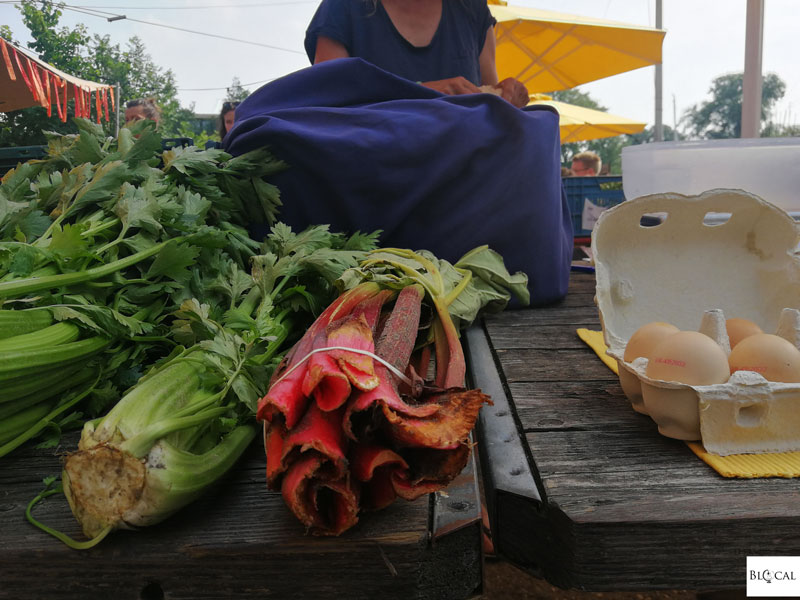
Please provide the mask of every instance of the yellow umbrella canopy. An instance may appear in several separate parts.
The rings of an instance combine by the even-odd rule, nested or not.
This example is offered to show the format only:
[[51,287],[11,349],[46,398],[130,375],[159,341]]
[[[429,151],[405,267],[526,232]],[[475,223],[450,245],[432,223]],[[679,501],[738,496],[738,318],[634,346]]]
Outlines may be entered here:
[[572,88],[585,83],[661,62],[662,43],[666,31],[646,27],[531,8],[507,6],[505,0],[487,0],[491,11],[497,22],[495,29],[497,43],[496,62],[499,78],[513,77],[524,83],[530,92],[549,92]]
[[557,109],[560,118],[559,122],[561,138],[561,144],[566,143],[611,137],[623,134],[631,134],[638,133],[644,130],[646,124],[612,114],[597,110],[552,100],[550,96],[542,94],[532,94],[529,105],[547,105]]

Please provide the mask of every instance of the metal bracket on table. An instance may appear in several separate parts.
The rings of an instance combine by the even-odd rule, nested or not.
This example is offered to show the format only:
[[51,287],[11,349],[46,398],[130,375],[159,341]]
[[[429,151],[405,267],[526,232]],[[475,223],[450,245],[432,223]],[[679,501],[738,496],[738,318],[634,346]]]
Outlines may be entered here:
[[488,487],[521,496],[539,503],[543,502],[523,445],[522,436],[516,424],[512,407],[494,360],[494,356],[486,334],[481,326],[474,325],[467,330],[465,348],[469,366],[469,373],[473,386],[480,389],[492,398],[493,405],[481,407],[478,422],[478,447],[481,454],[482,475]]
[[470,452],[470,456],[467,464],[460,474],[444,489],[433,494],[432,541],[434,545],[438,539],[464,527],[472,525],[481,520],[479,488],[475,463],[474,452]]

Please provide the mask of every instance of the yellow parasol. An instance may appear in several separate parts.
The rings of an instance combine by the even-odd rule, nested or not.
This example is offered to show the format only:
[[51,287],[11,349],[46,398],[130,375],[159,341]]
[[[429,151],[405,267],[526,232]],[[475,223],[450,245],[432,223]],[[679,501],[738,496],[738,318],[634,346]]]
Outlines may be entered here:
[[531,94],[531,100],[529,105],[548,105],[559,111],[560,123],[561,144],[566,143],[611,137],[623,134],[631,134],[638,133],[644,130],[646,124],[612,114],[597,110],[552,100],[550,96],[542,94]]
[[41,106],[47,109],[49,117],[54,107],[63,121],[67,119],[67,102],[71,99],[75,100],[74,108],[76,116],[88,118],[96,118],[99,123],[101,116],[108,120],[108,105],[110,100],[113,111],[114,101],[113,86],[81,79],[67,74],[34,56],[7,40],[0,38],[0,112],[7,112],[35,106]]
[[497,22],[495,29],[497,42],[496,61],[499,78],[513,77],[524,83],[530,92],[547,92],[573,88],[579,85],[635,69],[660,63],[664,30],[531,8],[507,6],[505,0],[487,0],[490,9]]

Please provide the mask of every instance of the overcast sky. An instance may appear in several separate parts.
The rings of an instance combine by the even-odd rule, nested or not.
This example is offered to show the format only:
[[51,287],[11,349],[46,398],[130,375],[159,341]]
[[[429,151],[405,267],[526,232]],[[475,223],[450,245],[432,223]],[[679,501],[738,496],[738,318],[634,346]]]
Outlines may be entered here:
[[[73,6],[88,7],[111,14],[126,15],[129,19],[112,21],[66,9],[61,24],[68,27],[83,22],[92,33],[108,34],[122,46],[132,35],[138,35],[157,64],[174,72],[184,106],[194,103],[196,113],[217,113],[225,96],[225,89],[235,76],[252,91],[265,82],[309,65],[303,46],[304,31],[319,2],[316,0],[83,0],[74,0]],[[745,9],[747,0],[663,0],[663,26],[667,31],[663,48],[663,120],[666,125],[673,125],[673,103],[678,120],[687,107],[709,98],[708,91],[713,77],[744,69]],[[797,37],[800,33],[800,0],[765,0],[763,71],[776,73],[787,83],[786,94],[774,112],[776,120],[783,123],[800,123],[800,72]],[[579,87],[613,113],[652,124],[654,120],[654,67],[648,67]],[[516,0],[508,3],[655,27],[655,0]],[[0,0],[0,23],[9,25],[18,40],[29,41],[14,4]],[[252,42],[241,43],[130,21],[134,19]]]

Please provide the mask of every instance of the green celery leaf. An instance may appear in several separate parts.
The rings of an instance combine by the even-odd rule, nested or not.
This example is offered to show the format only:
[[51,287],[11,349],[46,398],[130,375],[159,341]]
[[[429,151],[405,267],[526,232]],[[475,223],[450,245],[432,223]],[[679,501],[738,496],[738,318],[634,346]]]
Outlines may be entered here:
[[122,196],[116,203],[114,207],[115,214],[120,218],[124,228],[137,227],[154,234],[161,230],[162,226],[159,219],[160,215],[160,207],[155,198],[147,194],[143,189],[124,183],[121,188]]
[[79,138],[74,146],[74,156],[76,161],[80,163],[97,163],[101,161],[105,153],[101,150],[100,142],[97,136],[85,130],[79,131]]
[[325,278],[331,285],[348,269],[357,267],[360,261],[366,257],[366,253],[361,251],[336,250],[325,248],[321,248],[308,255],[304,256],[298,258],[298,264],[312,271],[315,271]]
[[26,240],[33,240],[38,238],[47,231],[53,220],[39,210],[28,210],[23,213],[25,215],[17,221],[17,226],[25,236]]
[[191,273],[189,269],[195,265],[196,259],[200,253],[200,249],[195,246],[171,243],[165,246],[158,254],[145,275],[146,278],[151,279],[159,276],[164,275],[176,281],[186,281],[191,277]]
[[312,252],[321,248],[327,248],[331,247],[332,236],[327,225],[318,225],[309,227],[299,233],[294,233],[288,225],[280,222],[272,226],[267,241],[271,250],[280,256],[284,256],[301,251]]
[[254,285],[253,279],[250,274],[242,270],[234,263],[228,262],[224,271],[219,273],[211,282],[208,286],[208,289],[218,291],[222,293],[229,299],[235,302],[248,290]]
[[[383,231],[377,230],[371,233],[364,233],[357,231],[348,237],[344,237],[343,241],[338,243],[335,247],[347,250],[351,250],[364,252],[368,252],[377,249],[380,235]],[[341,235],[336,233],[337,237]]]
[[56,255],[67,259],[71,259],[86,255],[89,243],[87,239],[82,238],[82,234],[86,227],[79,225],[66,224],[63,228],[59,227],[54,228],[51,241],[48,247],[49,251]]
[[220,170],[219,164],[220,160],[223,156],[228,156],[224,151],[216,149],[200,150],[195,147],[176,147],[163,153],[162,158],[164,165],[164,171],[168,172],[173,169],[185,175],[191,173],[204,174],[215,173]]
[[255,413],[257,409],[260,398],[264,395],[265,391],[254,383],[245,373],[241,373],[233,380],[232,389],[238,400],[244,404],[248,408],[251,413]]
[[34,269],[37,255],[36,249],[27,245],[21,245],[16,248],[8,268],[10,273],[19,277],[26,277],[30,275]]
[[98,166],[90,181],[79,190],[75,198],[73,210],[88,205],[93,205],[118,195],[122,184],[126,182],[129,176],[129,170],[123,161],[113,161]]
[[138,252],[149,249],[158,243],[157,240],[153,239],[150,235],[142,232],[140,232],[132,236],[125,238],[121,243],[134,252]]
[[[76,320],[98,334],[108,337],[125,337],[144,334],[152,331],[154,325],[124,315],[109,307],[103,306],[72,304],[67,305],[57,304],[50,307],[54,318],[59,321],[66,320]],[[75,296],[65,296],[65,300],[77,300]]]
[[140,133],[138,138],[135,139],[131,148],[121,154],[122,160],[133,167],[156,158],[161,149],[161,136],[156,132],[154,128],[147,128]]

